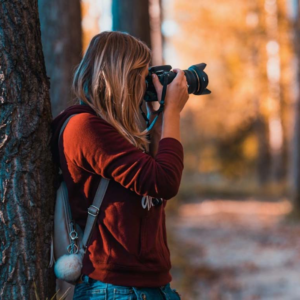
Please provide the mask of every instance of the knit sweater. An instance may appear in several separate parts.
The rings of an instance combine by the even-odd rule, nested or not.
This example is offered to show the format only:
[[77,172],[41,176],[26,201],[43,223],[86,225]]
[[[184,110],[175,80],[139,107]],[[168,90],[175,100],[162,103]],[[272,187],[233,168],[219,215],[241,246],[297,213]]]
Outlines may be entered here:
[[[160,140],[157,154],[153,157],[139,149],[126,140],[113,126],[98,116],[89,106],[79,105],[73,105],[60,113],[51,123],[52,131],[51,147],[54,161],[60,165],[68,189],[70,205],[73,218],[83,230],[87,219],[87,209],[92,202],[101,178],[109,178],[110,182],[98,215],[96,223],[83,262],[82,273],[94,279],[117,285],[143,287],[157,287],[169,283],[172,279],[170,272],[171,266],[169,249],[167,243],[165,212],[166,202],[177,194],[180,184],[183,167],[183,147],[177,139],[171,138],[164,138]],[[153,206],[149,209],[143,207],[141,201],[145,195],[164,199],[162,205]],[[59,140],[58,138],[60,129],[64,122],[72,114],[79,114],[71,118]]]

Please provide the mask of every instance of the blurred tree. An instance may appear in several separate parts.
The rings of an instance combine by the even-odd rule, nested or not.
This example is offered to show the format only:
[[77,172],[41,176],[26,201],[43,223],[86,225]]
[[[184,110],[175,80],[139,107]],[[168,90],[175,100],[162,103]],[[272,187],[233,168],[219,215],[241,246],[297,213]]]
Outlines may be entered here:
[[279,116],[281,120],[282,128],[282,142],[280,158],[281,162],[277,178],[282,182],[287,183],[288,181],[288,164],[290,153],[289,142],[291,138],[291,119],[292,121],[291,112],[292,114],[291,107],[293,95],[292,91],[294,76],[291,71],[291,66],[293,63],[294,53],[292,35],[293,28],[289,18],[287,0],[278,0],[278,40],[280,47],[280,73],[281,73],[279,81],[280,89],[280,105]]
[[45,0],[38,0],[41,25],[43,52],[44,51],[47,74],[50,78],[50,95],[52,106],[52,114],[54,118],[63,110],[67,107],[72,104],[73,95],[71,91],[71,86],[75,67],[80,63],[82,56],[82,39],[81,16],[81,11],[80,0],[66,0],[62,1],[58,0],[49,1]]
[[290,172],[291,184],[291,193],[295,211],[299,213],[300,211],[300,95],[299,91],[300,73],[300,43],[299,39],[300,31],[300,17],[299,19],[300,12],[300,8],[299,1],[295,1],[289,0],[296,6],[292,6],[295,8],[295,13],[293,17],[294,33],[293,35],[294,39],[294,43],[295,53],[297,58],[296,61],[297,63],[296,68],[297,72],[296,74],[297,80],[296,84],[298,92],[295,101],[293,108],[293,116],[294,122],[291,146]]
[[254,132],[257,142],[257,152],[255,165],[256,167],[256,175],[258,184],[262,186],[269,182],[270,178],[270,164],[271,160],[270,149],[268,123],[268,114],[264,109],[263,103],[266,96],[267,77],[265,69],[266,54],[265,53],[265,37],[266,39],[265,25],[263,21],[264,2],[261,0],[248,2],[247,7],[246,19],[247,41],[246,45],[249,50],[249,63],[246,67],[249,71],[249,81],[252,86],[250,93],[255,112],[253,132]]
[[265,48],[267,53],[266,66],[268,82],[267,106],[268,110],[269,142],[270,146],[271,160],[270,170],[272,180],[279,181],[283,176],[283,142],[284,138],[283,125],[281,114],[282,109],[281,104],[281,89],[280,82],[281,74],[280,53],[278,16],[279,14],[279,0],[265,0],[264,3],[265,18],[266,38],[266,46]]
[[107,12],[102,10],[102,5],[106,4],[107,1],[81,0],[82,29],[82,38],[83,36],[82,42],[83,52],[84,54],[91,40],[95,35],[104,30],[100,25],[103,20],[107,20]]
[[0,235],[1,239],[0,248],[0,299],[36,299],[33,282],[36,283],[38,294],[41,299],[51,296],[55,293],[55,279],[53,270],[48,268],[50,253],[51,224],[53,220],[54,201],[55,197],[54,180],[54,172],[51,152],[49,147],[51,114],[51,107],[49,95],[49,82],[47,78],[42,49],[37,0],[10,1],[0,0],[0,7],[0,142],[0,193],[1,197],[0,206]]
[[270,178],[270,156],[268,136],[268,129],[265,118],[258,112],[257,118],[256,119],[254,128],[258,143],[257,156],[257,162],[256,160],[258,182],[261,186],[267,183]]
[[163,37],[161,31],[161,25],[163,16],[162,15],[162,1],[160,0],[149,0],[150,2],[149,10],[150,20],[151,35],[152,57],[152,65],[162,65],[163,63],[163,41],[164,43]]
[[151,48],[150,20],[149,13],[149,0],[112,0],[113,25],[113,30],[118,31],[124,31],[140,39],[144,42]]

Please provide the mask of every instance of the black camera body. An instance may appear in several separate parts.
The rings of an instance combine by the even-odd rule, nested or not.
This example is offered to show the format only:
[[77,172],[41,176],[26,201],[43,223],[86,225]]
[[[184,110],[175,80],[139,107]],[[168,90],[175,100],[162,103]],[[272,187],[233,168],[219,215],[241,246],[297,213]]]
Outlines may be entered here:
[[[207,74],[204,71],[206,65],[204,62],[199,64],[193,65],[186,70],[184,70],[185,75],[188,83],[188,94],[202,95],[209,94],[212,92],[206,88],[209,82]],[[149,67],[149,72],[146,78],[146,82],[147,86],[145,95],[143,99],[147,102],[158,101],[157,96],[155,88],[152,81],[152,74],[155,73],[158,77],[162,85],[166,79],[167,84],[171,83],[177,74],[171,71],[172,67],[169,65],[165,65],[161,66]]]

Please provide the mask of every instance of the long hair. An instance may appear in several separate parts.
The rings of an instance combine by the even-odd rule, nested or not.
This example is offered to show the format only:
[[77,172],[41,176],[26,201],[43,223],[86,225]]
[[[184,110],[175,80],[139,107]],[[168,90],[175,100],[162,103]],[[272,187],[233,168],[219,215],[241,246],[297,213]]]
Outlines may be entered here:
[[145,129],[141,129],[139,106],[142,100],[145,89],[145,78],[141,76],[147,67],[151,59],[150,49],[141,41],[126,33],[118,32],[110,32],[106,31],[96,35],[92,38],[81,62],[75,71],[72,88],[77,99],[81,100],[92,108],[96,113],[99,116],[116,128],[128,141],[140,149],[146,149],[149,142],[146,136],[149,132]]

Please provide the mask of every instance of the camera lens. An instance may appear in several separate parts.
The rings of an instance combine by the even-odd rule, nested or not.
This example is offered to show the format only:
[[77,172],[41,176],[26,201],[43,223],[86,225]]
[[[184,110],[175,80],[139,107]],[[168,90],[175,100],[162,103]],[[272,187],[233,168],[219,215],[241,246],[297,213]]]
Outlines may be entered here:
[[206,64],[203,63],[199,64],[193,65],[186,70],[184,71],[186,76],[189,87],[188,90],[189,94],[201,95],[206,94],[210,94],[211,92],[207,89],[206,88],[209,82],[207,74],[204,71]]

